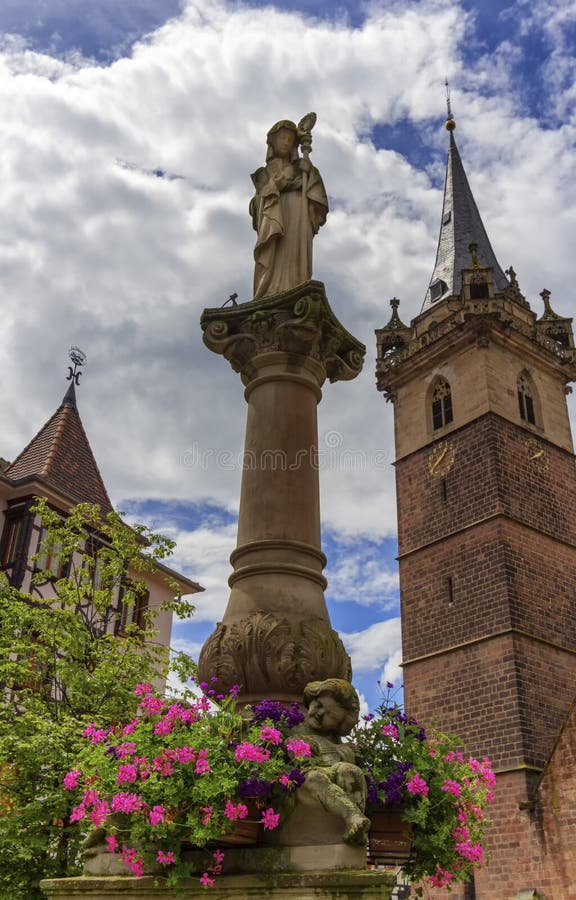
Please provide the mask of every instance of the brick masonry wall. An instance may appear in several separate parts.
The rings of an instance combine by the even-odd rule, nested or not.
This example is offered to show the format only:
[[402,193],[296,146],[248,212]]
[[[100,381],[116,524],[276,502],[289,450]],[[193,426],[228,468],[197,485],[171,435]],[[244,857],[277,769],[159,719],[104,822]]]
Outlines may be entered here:
[[[454,466],[444,478],[428,474],[430,446],[398,461],[397,473],[405,696],[409,713],[460,735],[473,755],[490,757],[499,773],[489,841],[492,863],[476,877],[476,900],[513,900],[522,889],[537,888],[547,900],[576,897],[576,775],[574,768],[575,723],[560,741],[544,777],[536,810],[520,808],[529,802],[540,770],[546,765],[574,697],[576,682],[576,474],[573,455],[493,414],[487,414],[446,438],[455,450]],[[545,457],[528,458],[544,447]]]
[[[489,413],[442,439],[396,462],[399,546],[400,555],[473,524],[480,518],[503,512],[534,528],[576,546],[576,469],[573,455],[539,438],[532,431],[513,424],[499,416]],[[445,478],[429,474],[429,454],[446,440],[455,450],[455,461]],[[538,445],[545,450],[545,457],[530,461]]]
[[576,646],[576,549],[540,534],[500,515],[399,559],[403,625],[403,656],[408,660],[511,628],[517,629],[570,650]]

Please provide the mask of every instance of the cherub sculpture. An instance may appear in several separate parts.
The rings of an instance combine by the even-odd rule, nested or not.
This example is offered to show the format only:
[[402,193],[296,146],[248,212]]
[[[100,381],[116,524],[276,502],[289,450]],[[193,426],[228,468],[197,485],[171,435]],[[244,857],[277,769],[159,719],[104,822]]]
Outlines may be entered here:
[[364,814],[366,798],[366,783],[363,773],[356,764],[356,753],[353,743],[342,742],[342,737],[348,735],[358,721],[359,709],[358,695],[350,683],[342,679],[331,678],[323,681],[310,682],[304,690],[304,703],[307,708],[306,720],[296,729],[310,744],[315,767],[306,773],[306,780],[298,792],[298,800],[307,805],[320,805],[329,813],[343,820],[345,827],[344,840],[349,843],[365,844],[370,822]]

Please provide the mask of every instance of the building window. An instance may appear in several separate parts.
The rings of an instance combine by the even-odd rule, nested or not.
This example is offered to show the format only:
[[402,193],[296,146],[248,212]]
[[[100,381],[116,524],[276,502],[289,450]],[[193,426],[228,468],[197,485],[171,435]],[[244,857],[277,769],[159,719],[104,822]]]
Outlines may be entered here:
[[430,285],[430,296],[432,303],[436,302],[440,299],[446,294],[448,290],[448,286],[446,282],[442,279],[438,279]]
[[38,552],[35,564],[36,569],[40,571],[49,571],[50,577],[58,579],[65,575],[67,566],[61,560],[61,555],[62,547],[61,543],[50,538],[48,530],[43,527],[41,531],[38,547]]
[[489,299],[489,287],[488,283],[484,282],[470,282],[470,299],[475,300],[485,299]]
[[432,422],[433,430],[437,430],[449,424],[453,421],[453,416],[451,392],[450,386],[447,381],[442,379],[436,383],[432,396]]
[[149,608],[149,592],[147,590],[136,595],[133,603],[125,603],[122,599],[122,605],[120,623],[120,632],[125,634],[129,626],[134,625],[141,630],[145,630],[148,624],[147,619],[148,619],[147,612]]
[[520,417],[530,424],[536,424],[535,410],[534,393],[527,375],[523,374],[518,378],[517,391]]
[[2,538],[2,545],[0,553],[1,563],[2,568],[8,568],[12,566],[18,557],[21,547],[24,529],[24,518],[21,514],[20,516],[7,518]]

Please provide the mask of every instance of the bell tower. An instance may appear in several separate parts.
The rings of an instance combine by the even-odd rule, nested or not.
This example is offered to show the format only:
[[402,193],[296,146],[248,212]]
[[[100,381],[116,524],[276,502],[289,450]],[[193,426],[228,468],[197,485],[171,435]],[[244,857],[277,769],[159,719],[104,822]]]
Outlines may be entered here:
[[529,885],[539,886],[541,837],[534,811],[534,793],[576,692],[576,470],[566,401],[567,383],[576,379],[576,362],[571,321],[552,312],[549,291],[543,291],[544,313],[538,318],[522,294],[513,268],[502,271],[493,251],[468,182],[454,138],[455,122],[448,111],[449,147],[442,218],[434,272],[420,314],[407,326],[400,320],[396,297],[390,322],[377,332],[377,386],[394,405],[399,549],[405,700],[408,713],[461,736],[472,755],[490,758],[498,775],[490,842],[491,864],[477,875],[476,897],[511,900]]

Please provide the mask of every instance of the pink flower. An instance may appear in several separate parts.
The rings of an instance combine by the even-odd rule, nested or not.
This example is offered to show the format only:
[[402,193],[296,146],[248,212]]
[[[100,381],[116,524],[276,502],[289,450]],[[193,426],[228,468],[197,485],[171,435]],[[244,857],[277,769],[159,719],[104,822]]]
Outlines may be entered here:
[[98,729],[95,723],[89,723],[82,733],[82,736],[86,738],[90,738],[92,743],[98,743],[106,740],[108,733],[105,729]]
[[63,785],[66,790],[72,790],[78,786],[81,775],[82,774],[80,770],[70,770],[64,777],[63,781]]
[[194,762],[196,759],[196,752],[193,748],[186,746],[182,746],[184,747],[175,748],[175,758],[182,764],[186,764]]
[[218,849],[213,852],[213,858],[218,865],[220,865],[223,863],[225,856],[224,852]]
[[420,794],[424,796],[427,796],[429,792],[429,788],[424,779],[418,774],[416,774],[407,782],[406,787],[408,792],[413,795]]
[[389,724],[383,726],[381,732],[383,736],[391,737],[397,740],[399,736],[398,728],[395,725]]
[[157,770],[162,777],[167,777],[173,774],[174,768],[169,759],[165,756],[156,756],[153,761],[153,767],[156,772]]
[[143,803],[142,799],[137,795],[133,793],[120,792],[113,797],[111,807],[113,812],[122,812],[131,813],[136,812],[142,809]]
[[155,725],[154,730],[154,734],[160,736],[164,736],[168,735],[173,731],[174,725],[174,717],[168,713]]
[[106,819],[108,817],[110,810],[109,804],[104,799],[95,805],[90,814],[90,818],[93,825],[98,828]]
[[132,783],[137,780],[138,774],[138,769],[133,763],[129,763],[119,765],[117,776],[117,784],[121,785],[126,782],[128,783]]
[[136,744],[132,742],[124,742],[116,747],[116,755],[122,758],[134,754],[137,748]]
[[153,686],[147,683],[138,683],[134,689],[135,696],[142,696],[147,694],[151,694],[153,691]]
[[454,780],[448,779],[443,783],[441,790],[452,794],[457,797],[461,795],[461,787],[459,783]]
[[138,724],[140,720],[138,718],[134,718],[124,727],[122,732],[123,736],[128,736],[133,733]]
[[101,800],[97,791],[92,789],[85,790],[81,803],[87,808],[91,807],[98,803]]
[[274,812],[273,808],[269,808],[264,810],[261,817],[261,821],[264,826],[265,830],[273,830],[278,827],[280,815]]
[[198,758],[195,764],[195,773],[200,775],[208,773],[212,770],[206,758]]
[[450,871],[445,870],[438,866],[436,875],[430,877],[430,882],[432,886],[440,888],[448,887],[453,880],[454,876]]
[[105,841],[108,847],[109,852],[114,853],[116,852],[119,845],[116,837],[114,834],[106,836]]
[[235,760],[238,762],[244,759],[254,762],[263,762],[268,760],[270,756],[270,751],[259,747],[249,742],[240,742],[235,749]]
[[282,742],[282,737],[281,732],[277,729],[269,725],[265,725],[262,729],[259,736],[259,740],[267,741],[275,745],[280,745]]
[[156,859],[159,864],[166,865],[170,865],[176,862],[174,853],[171,851],[165,852],[159,849]]
[[163,822],[165,815],[165,808],[160,805],[156,805],[152,807],[149,813],[149,820],[152,825],[155,826]]
[[115,835],[109,835],[105,837],[105,841],[108,847],[109,852],[114,853],[116,852],[119,845],[117,839]]
[[208,872],[204,872],[202,876],[201,876],[199,880],[201,884],[205,887],[214,887],[215,883],[214,879],[209,877]]
[[286,743],[287,750],[292,753],[294,757],[311,757],[311,746],[305,741],[297,739],[291,738]]
[[85,817],[86,813],[86,809],[83,805],[79,805],[73,809],[70,815],[70,822],[73,823],[78,821]]
[[468,841],[469,837],[469,832],[466,827],[462,826],[463,827],[457,827],[453,830],[452,835],[457,842],[464,842]]
[[240,803],[236,806],[228,799],[224,810],[224,814],[230,821],[234,821],[237,819],[242,819],[247,817],[248,809],[245,804]]
[[209,806],[207,807],[201,807],[200,810],[203,815],[202,816],[201,821],[203,825],[207,825],[211,818],[213,814],[213,806]]
[[463,857],[468,860],[481,866],[484,862],[484,853],[483,849],[479,843],[473,844],[468,841],[464,841],[456,844],[456,851]]
[[161,713],[164,708],[164,701],[160,698],[148,695],[140,702],[140,707],[144,710],[147,715],[155,715]]
[[123,845],[121,853],[121,859],[130,869],[132,873],[135,877],[142,877],[144,873],[143,861],[138,855],[136,850],[125,845]]

